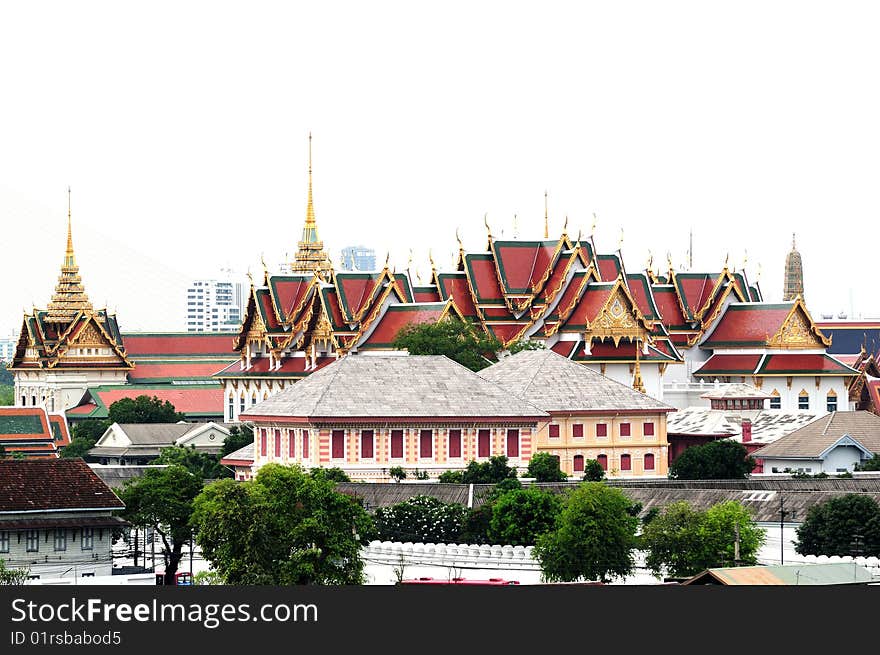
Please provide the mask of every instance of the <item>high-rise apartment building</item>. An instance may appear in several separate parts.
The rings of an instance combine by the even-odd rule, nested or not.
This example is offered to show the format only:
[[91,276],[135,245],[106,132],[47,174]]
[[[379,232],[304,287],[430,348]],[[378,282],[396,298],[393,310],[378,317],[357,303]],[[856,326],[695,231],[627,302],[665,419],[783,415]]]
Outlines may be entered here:
[[186,291],[186,332],[237,332],[241,322],[243,298],[243,284],[229,279],[201,279],[192,281]]
[[373,271],[376,270],[376,263],[375,250],[362,246],[349,246],[342,249],[341,260],[343,270]]

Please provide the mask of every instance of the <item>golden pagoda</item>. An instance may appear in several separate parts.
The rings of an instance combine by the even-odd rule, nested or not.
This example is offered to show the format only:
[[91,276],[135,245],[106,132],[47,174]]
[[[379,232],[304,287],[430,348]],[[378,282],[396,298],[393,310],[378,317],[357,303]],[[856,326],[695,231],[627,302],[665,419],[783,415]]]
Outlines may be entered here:
[[76,261],[72,241],[71,215],[70,204],[70,191],[68,188],[68,227],[66,251],[59,278],[55,288],[55,292],[48,306],[45,320],[51,323],[70,324],[80,311],[92,312],[93,308],[85,291]]
[[308,194],[307,201],[306,218],[302,233],[302,237],[298,244],[298,250],[290,267],[292,273],[306,273],[317,272],[321,278],[327,280],[332,272],[332,265],[328,256],[324,249],[323,242],[318,239],[317,229],[313,204],[312,187],[312,178],[311,132],[309,138]]

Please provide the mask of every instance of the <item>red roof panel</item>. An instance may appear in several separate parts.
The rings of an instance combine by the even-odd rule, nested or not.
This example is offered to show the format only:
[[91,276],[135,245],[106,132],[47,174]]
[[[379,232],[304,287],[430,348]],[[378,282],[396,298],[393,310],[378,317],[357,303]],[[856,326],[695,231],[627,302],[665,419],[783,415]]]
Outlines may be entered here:
[[405,304],[389,306],[380,320],[366,341],[359,346],[365,348],[389,346],[405,326],[409,324],[435,323],[439,320],[445,309],[446,303],[434,303],[430,304]]
[[762,355],[758,354],[738,355],[720,354],[715,354],[710,357],[702,367],[693,373],[694,376],[715,375],[753,375]]
[[208,379],[221,368],[238,359],[228,358],[222,361],[176,362],[143,362],[137,363],[129,375],[130,381],[134,383],[145,380],[168,379],[184,380],[189,379]]
[[368,303],[371,299],[378,282],[379,278],[365,274],[340,274],[335,277],[339,292],[338,297],[345,314],[352,319],[365,310]]
[[54,459],[18,461],[9,459],[0,460],[0,512],[72,509],[101,509],[106,508],[123,509],[124,505],[114,493],[82,459]]
[[712,332],[709,339],[701,345],[708,348],[726,344],[743,344],[764,345],[780,328],[791,311],[793,304],[745,304],[735,303],[728,306],[719,320],[717,326]]
[[606,282],[613,281],[617,279],[621,271],[619,260],[616,255],[599,255],[597,262],[601,279]]
[[479,258],[472,256],[467,257],[469,267],[471,271],[471,282],[474,287],[478,302],[484,302],[503,301],[503,295],[497,279],[495,264],[491,258]]
[[[613,288],[613,284],[603,283],[604,284],[590,283],[573,311],[566,320],[561,329],[564,330],[568,326],[583,326],[592,323],[598,315],[600,311],[607,301]],[[560,307],[560,311],[564,311],[565,307]]]
[[787,373],[814,375],[829,374],[857,374],[854,370],[850,369],[834,358],[824,354],[795,354],[776,354],[767,356],[758,372],[760,374],[789,374]]
[[270,279],[272,291],[275,298],[275,302],[282,314],[282,320],[295,320],[297,317],[293,315],[305,298],[313,282],[313,278],[301,277],[274,277]]
[[531,293],[533,286],[543,277],[551,263],[558,243],[530,242],[494,242],[494,250],[504,284],[506,293]]
[[229,355],[233,353],[233,335],[229,333],[153,333],[149,334],[141,333],[125,333],[122,335],[126,353],[130,358],[135,359],[139,356],[156,355]]
[[141,395],[156,396],[161,401],[168,401],[174,406],[176,411],[188,414],[223,414],[223,389],[218,385],[206,385],[202,387],[187,386],[181,385],[177,388],[153,387],[146,385],[122,385],[118,388],[92,391],[99,396],[102,403],[108,408],[115,402],[124,398],[134,399]]
[[438,291],[433,287],[429,288],[423,287],[416,287],[413,291],[414,302],[419,303],[441,302],[442,300]]
[[467,279],[464,275],[449,276],[445,275],[440,275],[438,280],[441,287],[442,300],[448,300],[452,295],[453,301],[464,317],[471,318],[477,318],[478,316],[468,284]]

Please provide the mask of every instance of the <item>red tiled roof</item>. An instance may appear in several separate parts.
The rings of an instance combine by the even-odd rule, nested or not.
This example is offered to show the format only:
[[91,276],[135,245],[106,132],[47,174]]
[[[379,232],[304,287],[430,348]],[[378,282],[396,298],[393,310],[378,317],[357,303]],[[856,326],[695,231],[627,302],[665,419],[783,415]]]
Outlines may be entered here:
[[557,243],[539,242],[496,242],[492,244],[506,292],[515,294],[532,293],[532,288],[543,276],[552,262]]
[[260,304],[258,309],[267,329],[271,331],[281,329],[281,325],[278,320],[272,301],[270,294],[266,289],[261,289],[256,292],[256,301]]
[[572,354],[572,352],[579,343],[582,343],[579,341],[559,341],[551,347],[551,350],[563,356],[568,357]]
[[[561,328],[564,331],[567,326],[583,326],[592,323],[608,299],[614,285],[610,283],[590,283],[581,297],[576,306]],[[564,311],[565,307],[561,307],[559,311]]]
[[648,281],[641,275],[628,275],[628,288],[640,312],[648,319],[659,318],[656,314],[655,310],[648,296]]
[[[55,414],[49,414],[49,420],[52,425],[58,427],[53,427],[53,438],[55,441],[55,447],[59,449],[70,444],[71,441],[67,423],[63,416]],[[54,433],[57,428],[61,438],[56,440]]]
[[107,409],[115,402],[124,398],[134,399],[141,395],[156,396],[161,401],[168,401],[173,405],[176,411],[186,414],[223,414],[223,389],[219,385],[189,386],[180,385],[176,388],[164,387],[160,388],[147,385],[121,385],[117,388],[91,391],[98,396]]
[[130,358],[135,359],[139,356],[156,355],[228,355],[233,354],[233,341],[234,335],[230,333],[197,333],[153,333],[149,334],[139,333],[126,333],[122,335],[126,353]]
[[553,270],[542,291],[546,302],[551,302],[562,289],[569,264],[572,258],[578,257],[575,251],[570,254],[565,254],[559,257]]
[[158,362],[154,363],[144,362],[137,363],[129,375],[130,381],[135,382],[142,380],[169,379],[183,380],[190,379],[208,379],[220,368],[234,360],[230,356],[226,361],[174,362]]
[[245,377],[263,374],[278,375],[306,374],[336,361],[336,357],[319,357],[317,368],[307,371],[305,369],[307,361],[306,357],[288,357],[283,360],[280,369],[269,370],[269,357],[262,357],[252,361],[251,368],[244,370],[240,369],[239,361],[234,362],[214,375],[221,377]]
[[85,415],[90,414],[98,408],[97,404],[93,403],[87,403],[70,409],[66,410],[66,414],[81,415]]
[[762,356],[759,354],[737,355],[721,354],[713,354],[701,368],[692,374],[696,377],[707,375],[749,375],[753,374]]
[[793,303],[777,304],[747,304],[733,303],[727,307],[707,341],[701,345],[710,349],[716,345],[731,344],[743,344],[764,345],[770,337],[776,334],[785,321],[792,309]]
[[473,302],[466,276],[462,274],[460,275],[442,275],[438,276],[441,287],[442,300],[448,300],[451,295],[456,306],[463,315],[468,318],[477,318],[478,314]]
[[365,348],[390,346],[402,328],[409,324],[437,323],[444,311],[447,303],[418,304],[402,304],[389,306],[368,338],[360,347]]
[[0,438],[11,435],[20,440],[45,438],[52,440],[51,432],[46,411],[41,407],[22,407],[0,406]]
[[[634,362],[636,358],[635,344],[622,339],[616,347],[612,341],[606,341],[599,342],[593,341],[590,346],[590,355],[584,354],[584,341],[579,341],[571,359],[578,362],[587,361],[613,361]],[[640,351],[639,358],[640,362],[664,362],[675,361],[674,358],[650,346],[647,355]]]
[[676,282],[681,292],[685,306],[693,313],[698,312],[707,302],[714,288],[719,275],[718,274],[680,274],[676,276]]
[[849,368],[836,359],[826,354],[774,354],[766,357],[757,374],[805,374],[810,375],[833,374],[857,374],[855,370]]
[[415,287],[413,291],[414,302],[419,303],[441,302],[442,300],[439,293],[435,287]]
[[282,320],[294,320],[298,317],[291,315],[299,308],[311,286],[314,278],[304,277],[271,277],[270,282],[276,304],[279,310],[282,314]]
[[666,326],[681,326],[686,324],[686,320],[682,313],[676,292],[673,286],[654,286],[653,291],[654,299],[663,322]]
[[580,271],[575,273],[568,285],[565,288],[556,307],[556,314],[566,311],[571,304],[576,301],[578,293],[586,275],[585,271]]
[[873,404],[875,414],[876,413],[880,412],[880,380],[876,379],[872,379],[867,382],[866,387]]
[[504,343],[509,342],[517,334],[522,330],[525,324],[486,324],[487,329],[497,338]]
[[339,291],[338,298],[346,316],[353,319],[362,311],[371,300],[379,280],[378,276],[366,274],[337,274],[336,279],[336,284]]
[[106,508],[123,509],[124,505],[113,492],[83,460],[76,459],[23,460],[0,460],[0,512],[7,512],[64,509],[99,509]]
[[494,261],[490,258],[479,258],[475,256],[467,256],[467,260],[468,266],[471,272],[471,282],[474,288],[478,302],[484,302],[503,301],[503,295],[497,279],[496,269]]
[[602,280],[607,282],[616,280],[621,271],[619,260],[616,255],[599,255],[597,258],[598,269]]
[[324,296],[325,297],[327,310],[330,315],[329,317],[331,322],[335,328],[344,328],[347,322],[343,316],[340,308],[338,294],[335,289],[328,289]]

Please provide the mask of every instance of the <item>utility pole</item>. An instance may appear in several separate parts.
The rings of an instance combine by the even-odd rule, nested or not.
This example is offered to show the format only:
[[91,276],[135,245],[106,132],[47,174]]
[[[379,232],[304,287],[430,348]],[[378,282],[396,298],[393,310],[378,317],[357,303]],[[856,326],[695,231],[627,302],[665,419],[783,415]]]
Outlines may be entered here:
[[785,517],[794,518],[796,513],[792,511],[785,511],[784,506],[783,492],[779,490],[780,510],[780,565],[784,564],[784,550],[785,546],[784,529],[784,523]]

